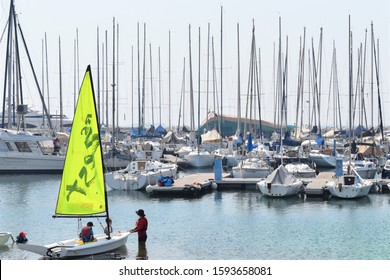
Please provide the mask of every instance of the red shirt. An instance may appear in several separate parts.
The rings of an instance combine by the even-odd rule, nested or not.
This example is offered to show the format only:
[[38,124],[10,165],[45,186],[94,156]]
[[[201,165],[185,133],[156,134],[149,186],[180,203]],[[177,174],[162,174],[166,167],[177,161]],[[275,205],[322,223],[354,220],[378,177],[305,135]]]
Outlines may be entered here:
[[138,232],[138,237],[142,237],[147,236],[147,233],[146,233],[148,225],[148,221],[147,221],[146,217],[141,217],[137,220],[136,225],[137,226],[133,229],[137,232]]

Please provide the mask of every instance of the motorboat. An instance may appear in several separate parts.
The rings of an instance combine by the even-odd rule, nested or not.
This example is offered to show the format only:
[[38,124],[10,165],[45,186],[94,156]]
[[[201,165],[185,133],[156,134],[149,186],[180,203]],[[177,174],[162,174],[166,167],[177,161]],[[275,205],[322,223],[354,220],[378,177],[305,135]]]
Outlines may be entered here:
[[264,178],[268,176],[272,171],[273,169],[263,160],[257,157],[250,157],[241,161],[238,165],[232,168],[232,174],[234,178]]
[[173,163],[164,163],[159,161],[153,160],[138,160],[130,162],[126,168],[119,170],[111,172],[105,173],[105,177],[107,185],[111,188],[115,190],[121,189],[124,190],[144,190],[147,185],[156,184],[157,180],[159,176],[167,176],[176,177],[178,165]]
[[214,163],[215,158],[214,154],[212,154],[209,152],[203,149],[194,148],[191,152],[184,156],[184,159],[187,161],[188,165],[193,167],[200,168],[212,167]]
[[0,172],[5,173],[18,173],[22,172],[35,173],[54,173],[61,172],[63,168],[65,157],[60,149],[56,151],[54,145],[55,137],[42,135],[35,135],[27,131],[21,131],[6,129],[0,129]]
[[288,171],[298,178],[314,178],[316,175],[316,170],[312,168],[307,164],[302,162],[292,162],[285,165],[285,166]]

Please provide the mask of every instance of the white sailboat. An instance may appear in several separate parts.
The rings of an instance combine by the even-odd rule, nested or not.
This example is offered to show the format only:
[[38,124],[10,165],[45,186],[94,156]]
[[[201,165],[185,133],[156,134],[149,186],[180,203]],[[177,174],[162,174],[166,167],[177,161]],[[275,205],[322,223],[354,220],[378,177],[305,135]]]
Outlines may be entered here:
[[[57,203],[54,217],[72,218],[95,217],[102,217],[109,218],[108,211],[108,203],[104,178],[104,173],[100,133],[98,126],[96,107],[90,67],[88,65],[80,91],[79,96],[72,126],[72,130],[67,151]],[[96,241],[84,243],[78,237],[46,245],[18,244],[19,248],[25,250],[53,258],[64,258],[85,256],[108,252],[120,247],[126,244],[129,233],[128,231],[118,231],[112,233],[95,235]]]
[[257,183],[257,187],[263,195],[273,197],[285,197],[295,195],[303,188],[303,182],[287,170],[284,165],[280,165],[280,166],[264,179]]
[[[349,155],[349,159],[346,167],[347,169],[345,174],[341,171],[342,167],[342,164],[340,160],[340,166],[336,166],[336,177],[330,181],[325,184],[325,188],[328,189],[332,196],[348,199],[362,197],[367,195],[371,189],[373,183],[365,180],[361,177],[353,166],[350,152]],[[349,131],[352,131],[352,70],[351,63],[352,65],[351,42],[352,34],[349,27]],[[349,137],[350,149],[351,152],[351,132]],[[349,20],[349,26],[350,24],[350,18]]]

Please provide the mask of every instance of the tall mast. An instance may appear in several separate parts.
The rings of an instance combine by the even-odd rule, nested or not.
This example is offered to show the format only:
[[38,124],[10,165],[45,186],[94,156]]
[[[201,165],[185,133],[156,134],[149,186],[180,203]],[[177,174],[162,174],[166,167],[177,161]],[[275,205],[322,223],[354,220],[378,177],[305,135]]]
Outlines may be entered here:
[[138,120],[139,134],[140,134],[142,129],[144,129],[141,127],[142,123],[141,106],[141,95],[140,76],[140,55],[139,36],[139,23],[137,23],[137,58],[138,64],[137,62],[138,72],[138,77],[137,81],[138,85]]
[[221,68],[221,89],[220,97],[221,95],[220,105],[221,107],[219,127],[219,131],[222,137],[224,136],[223,127],[223,6],[221,6],[221,42],[220,40],[221,48],[221,62],[220,60]]
[[100,128],[101,121],[100,108],[100,58],[99,60],[100,56],[99,44],[100,46],[99,37],[99,27],[97,27],[97,111],[99,127]]
[[115,49],[116,51],[115,42],[115,16],[113,19],[113,61],[112,70],[113,72],[112,93],[112,134],[111,143],[115,143],[115,136],[116,132],[115,127],[115,113],[116,109],[115,104],[115,88],[116,84],[115,69]]
[[198,147],[199,149],[201,131],[200,130],[200,97],[201,93],[200,86],[200,77],[201,55],[201,31],[199,26],[199,45],[198,62],[198,142],[197,140]]
[[49,79],[48,72],[49,74],[48,65],[48,57],[47,44],[47,40],[46,31],[45,34],[45,51],[46,73],[46,78],[47,100],[47,104],[48,116],[46,117],[50,118],[50,102],[49,85]]
[[194,130],[194,114],[193,95],[193,90],[192,71],[192,65],[191,46],[191,25],[189,25],[189,66],[190,74],[189,72],[190,78],[190,119],[190,126],[192,133]]
[[169,100],[168,104],[169,110],[168,108],[169,116],[169,127],[171,130],[171,33],[169,30],[169,60],[168,65],[169,63],[168,77],[169,75],[168,80],[169,90],[168,88],[169,94]]
[[63,124],[63,105],[62,80],[62,68],[61,51],[61,40],[59,36],[59,85],[60,103],[60,132],[63,132],[64,129]]
[[207,52],[207,62],[206,73],[207,77],[206,86],[206,123],[208,119],[209,107],[209,64],[210,46],[210,23],[208,23],[208,27]]
[[146,60],[146,23],[144,23],[144,39],[143,58],[143,71],[142,90],[142,106],[141,104],[142,126],[141,124],[142,129],[144,129],[145,121],[145,83],[146,65],[145,66]]
[[134,63],[133,50],[133,46],[132,44],[131,51],[131,120],[132,126],[130,127],[134,128]]
[[158,47],[158,62],[159,70],[158,68],[159,76],[158,74],[159,78],[159,123],[161,127],[161,106],[162,102],[161,87],[161,62],[160,51],[160,47]]
[[155,123],[154,116],[154,104],[153,87],[153,82],[152,65],[152,48],[150,43],[149,45],[150,63],[150,75],[151,87],[150,91],[151,97],[151,107],[152,115],[152,125],[153,127]]
[[238,64],[237,68],[238,70],[238,74],[237,93],[237,125],[236,132],[238,132],[240,131],[241,123],[241,103],[240,84],[240,42],[239,27],[239,23],[237,23],[237,47],[238,57],[237,55]]

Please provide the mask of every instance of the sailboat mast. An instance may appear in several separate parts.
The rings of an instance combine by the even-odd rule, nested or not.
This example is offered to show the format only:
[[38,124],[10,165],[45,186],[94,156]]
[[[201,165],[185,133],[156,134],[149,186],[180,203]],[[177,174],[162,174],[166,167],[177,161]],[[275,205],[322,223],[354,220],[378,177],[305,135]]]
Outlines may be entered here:
[[63,124],[63,101],[62,84],[62,68],[61,51],[61,40],[59,36],[59,85],[60,103],[60,132],[63,132],[64,129]]
[[224,136],[224,132],[222,131],[223,123],[223,6],[221,6],[221,42],[220,40],[221,48],[221,59],[220,63],[221,67],[221,78],[220,85],[221,83],[220,96],[221,96],[220,99],[220,109],[221,107],[220,113],[219,132],[223,138]]
[[237,76],[238,81],[237,84],[237,125],[236,132],[240,131],[241,125],[241,106],[240,81],[240,40],[239,27],[239,23],[237,23],[237,62],[238,66],[237,67],[238,71]]
[[113,63],[112,70],[113,72],[112,93],[112,134],[111,143],[115,144],[115,109],[116,111],[115,104],[115,85],[116,87],[115,81],[116,83],[115,76],[115,16],[113,19]]
[[190,123],[190,127],[191,131],[194,131],[194,115],[193,96],[193,90],[192,71],[192,65],[191,46],[191,25],[189,25],[189,66],[190,74],[189,72],[190,78],[190,118],[191,116]]
[[198,48],[199,46],[198,55],[198,135],[197,140],[198,150],[199,152],[200,138],[201,133],[200,128],[200,97],[201,93],[200,86],[200,76],[201,58],[201,30],[199,26],[198,30],[199,32],[198,36],[199,42]]
[[[349,41],[349,87],[349,145],[350,149],[349,156],[349,164],[351,164],[351,143],[352,123],[352,42],[351,23],[351,18],[349,14],[349,31],[348,35]],[[349,168],[348,166],[348,172],[349,170],[350,166]],[[348,174],[350,173],[349,171]]]

